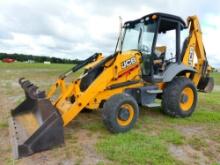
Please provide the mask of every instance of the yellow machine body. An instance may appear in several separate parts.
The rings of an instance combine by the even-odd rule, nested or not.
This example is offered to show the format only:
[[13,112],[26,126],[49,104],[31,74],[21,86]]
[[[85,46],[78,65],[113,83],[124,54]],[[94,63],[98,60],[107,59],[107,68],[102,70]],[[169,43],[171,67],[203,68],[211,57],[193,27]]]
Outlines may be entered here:
[[[102,53],[96,53],[81,64],[74,67],[59,77],[46,94],[42,92],[37,91],[37,87],[21,78],[20,83],[26,94],[26,100],[14,110],[12,110],[12,118],[10,126],[12,130],[13,144],[15,154],[17,158],[29,155],[47,149],[64,142],[63,132],[62,128],[76,118],[80,112],[86,109],[95,110],[104,109],[103,115],[104,121],[111,132],[124,132],[130,129],[136,121],[134,117],[138,118],[138,109],[137,105],[143,105],[154,106],[154,99],[161,99],[163,109],[171,116],[183,117],[190,116],[195,109],[197,98],[197,88],[201,91],[210,92],[213,88],[214,84],[213,79],[209,77],[210,71],[210,67],[208,64],[202,40],[202,34],[197,16],[188,17],[186,26],[180,18],[168,14],[154,13],[140,19],[140,23],[145,22],[160,22],[162,18],[164,21],[172,19],[178,23],[180,31],[184,28],[189,30],[189,34],[185,43],[185,51],[182,50],[182,56],[175,62],[167,62],[168,67],[161,66],[163,59],[154,58],[152,57],[146,59],[152,63],[147,65],[151,70],[154,65],[162,68],[163,75],[162,79],[155,81],[156,73],[147,77],[148,79],[143,78],[143,65],[145,62],[144,53],[137,49],[133,49],[124,51],[120,50],[105,58]],[[77,71],[84,67],[84,72],[77,78],[68,84],[65,82],[65,78],[73,72]],[[125,24],[125,30],[136,26],[138,21],[136,20]],[[33,120],[36,126],[31,130],[31,134],[21,130],[30,129],[25,126],[31,124]],[[155,47],[155,51],[166,54],[166,46]],[[53,96],[60,87],[60,94],[54,100]],[[139,40],[141,40],[141,36],[144,30],[144,24],[143,29],[139,33]],[[119,38],[122,46],[124,40]],[[147,31],[153,31],[149,27]],[[154,34],[160,33],[160,29]],[[173,92],[177,92],[172,95],[168,95]],[[118,117],[114,118],[118,113]]]

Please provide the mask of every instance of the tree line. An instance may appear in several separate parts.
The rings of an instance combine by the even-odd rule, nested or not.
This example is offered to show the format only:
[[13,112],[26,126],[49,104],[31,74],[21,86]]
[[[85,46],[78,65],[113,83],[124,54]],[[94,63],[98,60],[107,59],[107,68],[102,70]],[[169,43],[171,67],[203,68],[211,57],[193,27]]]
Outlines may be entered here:
[[50,61],[51,63],[55,63],[72,64],[78,64],[82,62],[82,61],[78,59],[73,59],[75,60],[60,58],[54,57],[42,56],[28,55],[15,53],[11,54],[5,53],[0,53],[0,60],[7,58],[14,59],[21,62],[30,61],[30,60],[38,63],[43,63],[45,61]]

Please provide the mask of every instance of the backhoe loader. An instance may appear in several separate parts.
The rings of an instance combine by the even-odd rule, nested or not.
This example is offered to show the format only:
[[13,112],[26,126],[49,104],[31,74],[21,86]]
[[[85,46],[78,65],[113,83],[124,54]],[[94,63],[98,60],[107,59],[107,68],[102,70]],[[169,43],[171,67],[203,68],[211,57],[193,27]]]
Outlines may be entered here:
[[[11,111],[10,126],[11,141],[15,158],[21,158],[53,147],[64,143],[64,128],[84,110],[100,110],[104,125],[113,133],[125,132],[131,129],[137,121],[139,114],[139,106],[151,108],[161,106],[162,112],[173,117],[188,117],[194,112],[197,102],[197,92],[211,92],[214,86],[214,80],[210,76],[211,68],[208,63],[204,46],[202,40],[202,34],[197,16],[189,16],[186,24],[180,17],[164,13],[153,13],[135,20],[126,22],[123,24],[116,46],[116,51],[111,55],[104,57],[102,53],[96,53],[91,56],[58,77],[47,93],[39,90],[33,83],[23,78],[19,79],[19,83],[24,90],[26,98],[20,105]],[[81,76],[73,79],[70,83],[66,84],[65,78],[80,70],[84,70]],[[183,31],[188,34],[185,40],[181,45],[181,35]],[[55,97],[56,90],[60,91],[59,95]],[[161,100],[160,104],[157,100]]]

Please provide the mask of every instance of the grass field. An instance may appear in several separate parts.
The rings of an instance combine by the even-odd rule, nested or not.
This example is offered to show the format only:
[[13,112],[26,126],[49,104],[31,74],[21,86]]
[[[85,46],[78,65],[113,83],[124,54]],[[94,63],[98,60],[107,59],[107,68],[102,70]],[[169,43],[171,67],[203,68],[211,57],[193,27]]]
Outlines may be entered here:
[[42,89],[47,89],[56,79],[59,74],[72,67],[71,65],[51,64],[52,65],[38,64],[30,64],[18,63],[6,64],[0,63],[0,133],[0,164],[54,164],[86,164],[84,165],[93,164],[101,165],[108,164],[112,164],[116,165],[125,164],[140,165],[153,164],[181,164],[211,164],[215,165],[220,164],[220,74],[216,73],[213,74],[216,84],[214,92],[210,94],[199,93],[199,99],[196,111],[191,117],[183,119],[172,118],[161,114],[159,108],[151,109],[141,108],[140,116],[135,128],[127,133],[121,134],[112,134],[107,131],[102,122],[101,116],[99,111],[90,113],[82,113],[65,128],[65,145],[53,149],[45,152],[35,154],[29,157],[14,161],[11,156],[11,147],[9,143],[8,123],[9,111],[18,105],[24,97],[23,92],[17,82],[18,78],[23,77],[29,79],[36,84]]

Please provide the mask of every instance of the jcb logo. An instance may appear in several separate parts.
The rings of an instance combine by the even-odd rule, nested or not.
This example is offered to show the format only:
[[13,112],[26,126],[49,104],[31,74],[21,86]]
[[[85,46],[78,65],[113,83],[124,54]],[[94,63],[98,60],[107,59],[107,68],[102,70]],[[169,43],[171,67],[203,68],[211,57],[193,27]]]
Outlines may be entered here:
[[193,65],[194,53],[194,47],[190,47],[190,50],[188,62],[189,65]]
[[124,69],[131,65],[136,63],[136,61],[135,57],[133,57],[123,62],[122,63],[122,69]]

